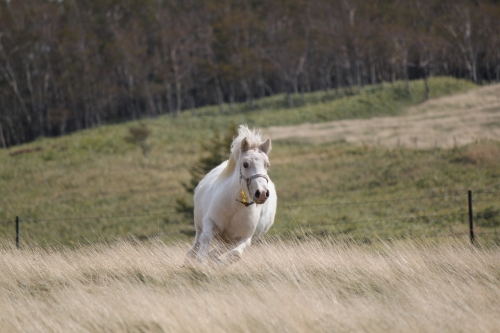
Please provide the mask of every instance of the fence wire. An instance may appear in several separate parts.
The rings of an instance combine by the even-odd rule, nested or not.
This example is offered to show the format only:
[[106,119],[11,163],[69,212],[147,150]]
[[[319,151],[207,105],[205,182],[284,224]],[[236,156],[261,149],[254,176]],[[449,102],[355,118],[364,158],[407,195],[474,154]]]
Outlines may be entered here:
[[477,191],[479,192],[474,192],[474,194],[484,194],[499,195],[500,197],[500,191]]
[[434,218],[456,216],[465,216],[469,213],[463,212],[465,213],[438,214],[427,215],[409,216],[402,216],[398,217],[375,220],[369,219],[365,220],[343,221],[334,222],[326,224],[325,223],[317,224],[288,225],[284,226],[277,226],[274,228],[290,228],[297,227],[295,228],[306,227],[326,227],[340,225],[356,224],[367,223],[379,223],[388,221],[399,220],[406,220],[430,218]]
[[[29,219],[24,219],[20,217],[20,220],[25,223],[37,223],[41,222],[62,221],[89,220],[109,219],[124,218],[150,217],[157,216],[163,216],[169,213],[177,212],[173,208],[172,210],[151,214],[123,215],[110,215],[94,216],[72,217],[57,217],[51,218]],[[395,217],[391,217],[381,220],[372,220],[350,221],[344,221],[332,223],[333,224],[358,223],[373,222],[373,223],[386,221],[387,220],[397,220],[418,219],[427,218],[448,216],[459,215],[465,215],[469,213],[464,212],[462,213],[441,214],[419,215],[403,216]],[[13,222],[0,222],[0,223],[4,224],[8,224]],[[473,214],[476,215],[482,214],[482,212],[477,212]],[[294,206],[297,207],[312,207],[307,205],[305,206]],[[288,213],[291,214],[293,217],[293,213]]]
[[444,195],[433,196],[421,197],[410,197],[398,199],[384,200],[365,201],[347,202],[325,203],[314,204],[300,205],[288,205],[280,206],[280,208],[296,208],[307,207],[328,206],[338,206],[357,205],[374,204],[378,203],[399,202],[411,201],[428,200],[434,200],[443,198],[456,197],[465,197],[462,193],[461,195],[457,194],[446,194]]
[[[416,236],[414,235],[407,235],[395,237],[381,237],[375,236],[369,237],[367,234],[365,239],[350,239],[353,241],[360,243],[365,243],[367,239],[369,242],[380,241],[393,241],[403,239],[412,239],[417,240],[415,239],[438,238],[450,238],[469,237],[468,231],[460,231],[450,234],[445,234],[423,235]],[[293,233],[292,230],[279,235],[285,235],[289,233]],[[486,235],[494,235],[491,233],[483,233]],[[347,234],[341,234],[339,235],[348,236]]]
[[[272,230],[289,229],[290,233],[293,229],[322,228],[326,228],[338,226],[342,226],[366,224],[378,224],[391,221],[403,221],[413,220],[418,221],[427,219],[426,223],[433,223],[435,219],[454,217],[464,217],[468,215],[468,212],[462,211],[457,213],[437,214],[411,215],[391,217],[380,219],[336,220],[332,217],[332,222],[324,223],[300,224],[278,225],[273,225]],[[294,208],[332,207],[390,203],[429,200],[437,200],[445,198],[461,198],[465,200],[467,197],[465,193],[452,192],[438,195],[415,197],[409,197],[397,199],[391,199],[349,202],[329,202],[312,204],[294,205],[279,205],[277,210],[284,209],[286,214],[295,215],[290,211]],[[93,216],[79,216],[55,217],[23,219],[20,215],[20,223],[34,223],[59,221],[101,220],[105,219],[158,217],[167,215],[173,213],[180,213],[173,206],[162,211],[154,213],[126,215],[128,214]],[[479,191],[472,193],[475,195],[500,195],[500,191]],[[427,235],[424,237],[456,237],[461,233],[454,233],[449,235]],[[475,211],[473,215],[474,219],[483,219],[482,215],[487,212],[484,210],[479,212]],[[494,235],[495,239],[498,236],[495,229],[495,233],[483,232],[474,232],[478,236]],[[15,219],[11,221],[0,221],[0,225],[15,225]],[[168,234],[158,233],[158,235],[178,236],[184,232],[168,233]],[[493,216],[498,216],[498,213],[494,211]]]
[[57,221],[61,221],[84,220],[91,220],[106,219],[125,218],[148,217],[166,215],[164,214],[175,212],[175,209],[168,211],[163,211],[158,213],[150,214],[125,215],[108,215],[88,217],[61,217],[34,219],[22,219],[23,222],[34,223],[44,222]]
[[[358,205],[375,204],[380,203],[413,201],[426,200],[434,200],[449,197],[458,197],[463,195],[455,194],[445,194],[437,196],[415,197],[402,198],[400,199],[366,201],[346,202],[324,203],[316,204],[294,205],[279,205],[277,209],[290,208],[298,208],[319,207],[323,206],[328,207]],[[114,215],[92,216],[70,217],[47,217],[26,219],[22,218],[22,222],[35,223],[41,222],[60,221],[89,220],[124,218],[147,217],[155,216],[159,216],[171,213],[175,213],[177,212],[175,208],[171,208],[161,212],[150,214],[124,215]]]

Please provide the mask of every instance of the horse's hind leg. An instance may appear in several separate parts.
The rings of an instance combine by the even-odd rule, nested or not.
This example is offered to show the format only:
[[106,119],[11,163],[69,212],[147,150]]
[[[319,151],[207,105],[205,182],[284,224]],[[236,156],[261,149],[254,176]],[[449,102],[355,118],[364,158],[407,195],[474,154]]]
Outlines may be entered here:
[[[208,258],[213,261],[217,261],[220,255],[224,253],[227,248],[223,243],[217,236],[213,238],[214,249],[208,252]],[[201,232],[197,232],[195,238],[194,242],[191,248],[187,253],[185,263],[193,260],[197,258],[197,254],[200,249],[201,242],[200,241],[200,236]]]
[[231,264],[241,259],[242,258],[242,254],[246,247],[248,247],[251,243],[251,237],[247,237],[249,238],[244,238],[239,240],[236,244],[235,247],[225,254],[222,259],[223,259],[224,264]]
[[217,260],[218,259],[220,255],[224,253],[224,249],[225,247],[222,241],[220,241],[216,236],[213,240],[213,250],[211,250],[208,254],[209,259],[213,260]]
[[212,262],[216,263],[220,263],[221,259],[220,258],[224,253],[228,251],[228,245],[226,241],[220,237],[214,237],[212,242],[213,248],[208,254],[208,257]]

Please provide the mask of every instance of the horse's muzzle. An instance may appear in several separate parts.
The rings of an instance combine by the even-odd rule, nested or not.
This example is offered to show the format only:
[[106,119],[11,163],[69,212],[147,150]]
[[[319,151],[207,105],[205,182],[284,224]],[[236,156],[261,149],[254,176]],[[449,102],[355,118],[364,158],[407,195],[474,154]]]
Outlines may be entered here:
[[254,201],[258,204],[262,204],[266,202],[270,195],[270,191],[269,190],[263,191],[257,190],[254,195]]

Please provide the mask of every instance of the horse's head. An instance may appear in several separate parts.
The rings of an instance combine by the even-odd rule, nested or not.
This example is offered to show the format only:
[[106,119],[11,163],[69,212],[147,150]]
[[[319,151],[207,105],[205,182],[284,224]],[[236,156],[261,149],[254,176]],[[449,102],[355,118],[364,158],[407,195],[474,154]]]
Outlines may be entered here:
[[271,148],[271,141],[269,139],[262,143],[256,148],[251,148],[246,137],[241,142],[241,155],[239,160],[240,184],[243,189],[256,204],[264,204],[271,194],[268,188],[269,179],[268,174],[268,169],[270,165],[268,155]]

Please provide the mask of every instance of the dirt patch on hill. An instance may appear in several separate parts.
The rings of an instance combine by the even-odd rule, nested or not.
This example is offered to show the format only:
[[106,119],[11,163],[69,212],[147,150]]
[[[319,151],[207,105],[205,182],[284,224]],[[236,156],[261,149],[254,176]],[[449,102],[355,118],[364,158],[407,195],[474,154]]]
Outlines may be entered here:
[[446,148],[467,144],[481,139],[500,139],[500,84],[496,84],[471,90],[460,94],[434,99],[413,107],[408,108],[406,115],[395,117],[382,117],[366,119],[345,120],[314,124],[307,123],[295,126],[277,127],[270,127],[265,129],[263,134],[275,140],[280,139],[293,138],[315,142],[338,141],[365,144],[378,144],[393,147],[401,146],[421,148],[441,147]]

